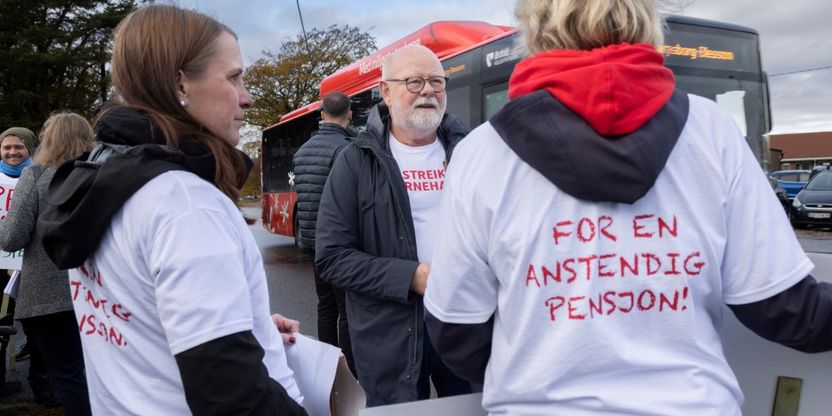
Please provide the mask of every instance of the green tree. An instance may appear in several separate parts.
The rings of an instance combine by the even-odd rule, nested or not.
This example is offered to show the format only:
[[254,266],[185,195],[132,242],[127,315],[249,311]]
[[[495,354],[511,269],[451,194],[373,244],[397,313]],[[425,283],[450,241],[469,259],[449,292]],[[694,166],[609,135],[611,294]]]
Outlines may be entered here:
[[260,187],[261,159],[261,144],[259,140],[251,140],[241,144],[239,148],[249,156],[253,160],[254,165],[244,185],[241,190],[240,195],[243,196],[251,195],[259,197],[261,193]]
[[107,66],[110,56],[112,31],[121,19],[136,8],[136,2],[131,0],[0,0],[0,86],[0,129],[16,124],[38,130],[50,113],[56,110],[71,110],[91,118],[97,106],[106,101],[109,95],[109,71]]
[[265,50],[262,57],[247,68],[246,82],[254,101],[253,106],[247,112],[247,122],[256,126],[265,127],[278,121],[282,115],[299,107],[319,99],[319,85],[322,79],[329,75],[376,50],[375,38],[368,33],[350,25],[338,26],[334,25],[324,29],[315,28],[308,32],[306,38],[300,35],[283,43],[277,51]]

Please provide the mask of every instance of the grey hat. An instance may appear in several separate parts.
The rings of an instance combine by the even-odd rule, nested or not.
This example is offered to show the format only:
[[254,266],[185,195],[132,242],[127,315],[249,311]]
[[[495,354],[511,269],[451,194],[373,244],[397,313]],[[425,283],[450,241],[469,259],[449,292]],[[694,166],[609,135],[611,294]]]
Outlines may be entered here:
[[30,130],[26,128],[22,127],[13,127],[4,131],[0,136],[0,143],[8,136],[12,135],[17,137],[23,142],[27,149],[29,153],[30,157],[32,157],[39,144],[38,137]]

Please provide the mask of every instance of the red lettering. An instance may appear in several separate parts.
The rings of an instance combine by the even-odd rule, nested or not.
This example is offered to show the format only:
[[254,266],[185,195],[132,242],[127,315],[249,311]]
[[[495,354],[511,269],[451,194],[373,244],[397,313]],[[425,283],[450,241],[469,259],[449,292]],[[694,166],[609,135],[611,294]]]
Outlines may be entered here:
[[598,315],[603,315],[603,310],[602,295],[598,294],[597,304],[595,303],[593,298],[589,298],[589,306],[590,318],[593,319],[596,311]]
[[83,328],[85,323],[86,323],[87,318],[87,314],[83,314],[80,321],[78,325],[79,332],[83,332]]
[[424,171],[417,171],[417,175],[418,179],[422,180],[426,179],[426,176]]
[[599,225],[599,233],[612,241],[617,241],[617,237],[613,234],[607,231],[609,227],[614,223],[612,217],[604,215],[599,217],[598,221]]
[[6,200],[5,209],[6,212],[9,212],[10,208],[10,206],[15,189],[9,189],[8,195]]
[[[644,311],[651,309],[655,305],[656,297],[652,291],[648,290],[643,290],[640,294],[638,298],[638,306],[639,310]],[[648,298],[650,303],[645,306],[644,304],[645,294]]]
[[585,264],[586,273],[586,277],[587,281],[589,281],[591,277],[591,261],[592,261],[598,258],[598,256],[596,255],[589,255],[591,256],[582,257],[578,258],[578,262],[581,263]]
[[127,344],[122,334],[118,332],[115,328],[111,327],[112,328],[109,328],[108,338],[117,345],[120,346],[126,346]]
[[529,265],[529,266],[526,279],[526,287],[530,286],[529,285],[529,281],[532,279],[537,286],[539,288],[541,287],[536,275],[533,265]]
[[584,320],[586,316],[585,314],[577,314],[573,313],[578,309],[573,306],[573,302],[576,302],[585,299],[585,296],[574,296],[569,298],[568,305],[568,316],[570,320]]
[[555,227],[553,227],[553,234],[555,245],[559,245],[559,237],[567,237],[571,235],[571,232],[562,232],[558,231],[558,227],[563,227],[567,226],[572,225],[572,221],[562,221],[555,224]]
[[[661,262],[658,256],[650,253],[643,253],[642,256],[646,261],[647,274],[648,276],[653,275],[659,270],[661,266]],[[652,264],[655,267],[651,267]]]
[[631,274],[636,277],[639,273],[638,268],[639,263],[638,260],[638,254],[633,254],[633,260],[632,264],[628,263],[624,256],[620,256],[620,271],[621,277],[625,277],[625,269],[629,269]]
[[437,170],[438,174],[437,177],[440,179],[444,179],[445,171],[444,169],[439,169],[441,170]]
[[672,302],[670,300],[664,293],[659,293],[659,311],[663,311],[665,308],[665,304],[670,310],[676,311],[678,307],[679,295],[679,290],[675,290]]
[[662,217],[658,217],[658,229],[659,237],[662,238],[663,236],[663,230],[667,230],[668,234],[672,235],[673,237],[677,237],[677,231],[678,233],[677,224],[677,219],[674,214],[672,221],[672,227],[668,225]]
[[95,333],[96,329],[96,320],[94,315],[90,315],[88,316],[87,317],[86,322],[88,329],[84,334],[86,335],[90,335]]
[[630,305],[628,308],[624,308],[619,305],[619,310],[624,313],[629,313],[633,308],[635,304],[635,297],[633,292],[631,291],[626,291],[624,292],[619,292],[618,295],[619,298],[629,298]]
[[549,308],[550,318],[551,321],[556,321],[556,310],[562,307],[565,302],[564,298],[560,296],[551,297],[545,301],[545,305]]
[[130,317],[132,313],[123,308],[124,307],[120,304],[113,304],[111,309],[113,314],[114,315],[120,319],[126,322],[128,322]]
[[557,263],[557,271],[558,271],[557,275],[553,274],[547,267],[543,266],[542,265],[542,270],[544,281],[544,286],[548,284],[549,279],[551,278],[551,280],[555,282],[559,282],[561,281],[560,274],[560,265],[561,264]]
[[76,280],[70,280],[70,284],[73,288],[73,293],[72,298],[74,302],[77,298],[80,290],[81,284],[81,282]]
[[705,264],[701,259],[693,263],[692,265],[694,269],[693,270],[689,269],[689,262],[696,258],[700,258],[700,252],[694,252],[685,259],[683,263],[683,267],[685,271],[688,275],[694,276],[700,274],[701,271]]
[[575,271],[572,267],[567,265],[567,264],[574,263],[574,259],[566,259],[562,264],[563,269],[568,272],[571,273],[571,277],[566,280],[567,283],[571,283],[575,280],[576,280],[577,275]]
[[[583,218],[578,222],[577,229],[578,240],[584,243],[588,242],[594,239],[596,233],[595,226],[592,221],[587,218]],[[584,236],[584,226],[585,224],[589,226],[590,233],[588,237]]]
[[604,263],[604,260],[615,257],[617,254],[606,254],[599,256],[597,264],[598,272],[599,277],[615,277],[615,271],[607,271],[607,264]]
[[607,312],[606,315],[610,315],[611,314],[615,311],[616,307],[616,305],[613,299],[610,299],[616,295],[616,292],[612,291],[606,291],[603,296],[604,302],[608,304],[610,308]]
[[94,309],[98,309],[100,306],[101,302],[95,298],[91,291],[88,290],[86,293],[86,297],[85,300],[92,305]]
[[680,255],[679,253],[667,253],[667,255],[671,260],[671,266],[670,270],[664,272],[665,275],[679,275],[680,273],[677,269],[676,261],[677,259]]
[[405,181],[406,189],[409,192],[413,191],[413,183],[408,181]]
[[646,227],[638,222],[645,219],[651,218],[655,215],[649,214],[644,215],[638,215],[634,217],[633,222],[633,229],[634,237],[641,238],[648,238],[653,236],[654,232],[641,232]]

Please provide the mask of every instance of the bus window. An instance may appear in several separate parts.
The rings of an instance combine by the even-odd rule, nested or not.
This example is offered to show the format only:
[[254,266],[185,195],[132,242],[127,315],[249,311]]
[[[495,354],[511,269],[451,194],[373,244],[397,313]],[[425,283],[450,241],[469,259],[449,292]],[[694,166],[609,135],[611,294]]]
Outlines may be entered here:
[[488,120],[507,104],[509,102],[508,91],[508,82],[504,82],[499,84],[483,88],[483,110],[484,120]]
[[470,98],[470,87],[466,85],[462,86],[456,86],[455,88],[446,90],[446,112],[453,114],[459,117],[465,125],[472,129],[477,126],[471,123],[476,123],[472,116],[474,110],[469,102]]
[[744,91],[726,91],[728,92],[716,95],[716,103],[730,114],[742,132],[743,136],[747,136],[747,125],[745,113],[745,105],[744,101],[745,93]]

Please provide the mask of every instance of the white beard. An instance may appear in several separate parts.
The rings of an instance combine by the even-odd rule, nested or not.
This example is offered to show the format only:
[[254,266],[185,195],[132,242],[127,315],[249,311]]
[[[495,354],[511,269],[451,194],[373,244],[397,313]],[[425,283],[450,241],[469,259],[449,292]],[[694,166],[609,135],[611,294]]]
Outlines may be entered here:
[[[445,111],[445,107],[444,103],[441,105],[434,95],[430,97],[419,97],[413,104],[411,108],[392,107],[390,110],[393,117],[393,122],[398,127],[404,130],[425,134],[436,130],[440,124]],[[420,105],[433,104],[437,108],[416,108]]]

